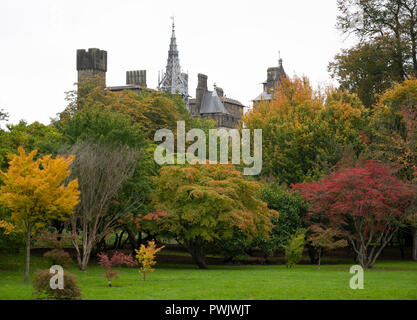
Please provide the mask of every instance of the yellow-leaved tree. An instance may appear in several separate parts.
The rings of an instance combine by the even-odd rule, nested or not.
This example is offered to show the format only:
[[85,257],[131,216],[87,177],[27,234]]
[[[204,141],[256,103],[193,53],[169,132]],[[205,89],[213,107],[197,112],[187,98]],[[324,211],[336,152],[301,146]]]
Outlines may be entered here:
[[0,204],[7,208],[12,212],[11,219],[15,229],[26,233],[26,262],[25,281],[28,281],[30,265],[30,251],[31,235],[35,233],[38,228],[43,226],[53,219],[60,220],[65,220],[73,211],[74,207],[78,204],[80,193],[78,189],[78,180],[73,180],[68,183],[66,181],[70,174],[69,166],[73,162],[74,156],[67,157],[59,156],[53,159],[51,155],[44,156],[36,160],[33,158],[37,155],[37,150],[32,151],[28,156],[22,146],[18,148],[19,155],[9,154],[9,168],[7,172],[0,171],[0,178],[4,184],[0,187]]
[[147,246],[146,246],[142,244],[139,250],[135,250],[137,254],[136,257],[138,260],[140,265],[140,269],[139,269],[142,274],[144,282],[146,279],[146,273],[150,273],[154,271],[153,267],[156,263],[155,257],[158,252],[162,250],[164,246],[157,248],[155,242],[153,241],[149,241]]

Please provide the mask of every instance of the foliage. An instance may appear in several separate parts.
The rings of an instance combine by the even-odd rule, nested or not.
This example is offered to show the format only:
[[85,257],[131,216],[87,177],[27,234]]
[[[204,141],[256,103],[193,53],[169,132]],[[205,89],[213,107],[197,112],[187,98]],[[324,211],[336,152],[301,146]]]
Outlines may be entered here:
[[118,279],[117,271],[112,269],[113,267],[118,266],[126,265],[127,266],[133,266],[137,263],[131,255],[126,255],[120,252],[115,252],[110,259],[106,253],[99,253],[98,256],[99,260],[98,262],[101,267],[104,268],[105,272],[104,276],[105,276],[108,282],[108,286],[110,287],[112,286],[111,279]]
[[76,276],[68,272],[64,272],[64,289],[51,289],[50,284],[51,277],[53,277],[53,274],[51,274],[49,269],[45,270],[38,270],[35,274],[33,281],[34,292],[34,296],[38,299],[46,299],[69,300],[76,300],[81,299],[81,291],[76,279]]
[[60,220],[64,220],[72,213],[75,206],[79,201],[78,180],[73,180],[65,185],[64,183],[70,174],[69,166],[73,161],[73,157],[67,158],[60,156],[55,159],[50,155],[45,156],[34,161],[36,150],[27,155],[22,147],[18,147],[19,155],[9,155],[9,168],[7,172],[0,171],[0,178],[2,178],[3,184],[0,188],[0,204],[12,210],[11,219],[14,225],[22,231],[26,233],[27,261],[28,263],[26,271],[25,280],[29,279],[28,278],[30,253],[30,239],[32,232],[36,232],[36,228],[43,226],[52,219]]
[[347,147],[351,147],[357,155],[363,150],[364,146],[359,134],[363,129],[367,113],[357,96],[344,92],[328,89],[325,97],[318,91],[314,91],[306,78],[296,79],[284,79],[281,87],[277,88],[275,99],[270,102],[264,101],[258,104],[244,115],[243,119],[246,129],[263,129],[263,166],[262,175],[275,178],[280,183],[290,184],[320,177],[327,170],[336,164]]
[[51,250],[46,252],[43,256],[48,259],[51,264],[54,265],[59,265],[63,267],[65,267],[69,265],[72,261],[71,257],[69,253],[62,249],[53,249]]
[[342,52],[336,55],[333,62],[329,63],[328,69],[331,75],[340,85],[340,89],[348,91],[352,93],[356,93],[366,107],[371,108],[377,100],[377,95],[390,88],[394,81],[401,80],[400,71],[395,69],[395,64],[393,64],[385,44],[382,40],[371,42],[360,43],[352,48],[342,50]]
[[381,252],[401,225],[405,223],[407,219],[408,211],[413,195],[411,188],[394,176],[389,168],[374,161],[368,161],[353,168],[342,169],[319,181],[295,185],[294,187],[310,204],[310,221],[321,223],[325,228],[329,227],[336,230],[351,244],[358,256],[358,260],[363,267],[368,268],[372,267]]
[[284,246],[285,250],[285,254],[286,264],[287,267],[292,268],[294,267],[301,261],[303,253],[305,242],[305,231],[301,230],[298,230],[298,231],[291,239],[288,244]]
[[302,220],[307,211],[307,206],[303,198],[295,193],[292,193],[285,188],[275,183],[273,183],[263,187],[262,192],[261,199],[267,203],[269,208],[279,212],[279,218],[274,217],[270,218],[274,226],[271,233],[270,238],[266,239],[267,238],[256,239],[255,243],[263,252],[265,257],[272,256],[276,251],[284,248],[289,242],[294,234],[303,227]]
[[145,90],[140,94],[127,90],[120,92],[114,92],[104,89],[98,77],[91,79],[87,79],[80,84],[78,91],[73,91],[68,93],[67,98],[69,104],[65,111],[60,114],[60,120],[65,122],[68,118],[72,118],[79,111],[92,108],[93,109],[106,110],[127,115],[137,124],[141,127],[146,137],[152,141],[156,130],[166,128],[175,132],[177,120],[185,120],[189,116],[182,99],[178,95],[166,94],[159,92],[149,92]]
[[415,180],[415,174],[417,166],[417,146],[416,142],[417,134],[417,80],[406,80],[383,93],[380,97],[378,103],[374,108],[374,112],[370,120],[371,131],[370,138],[370,146],[371,156],[376,159],[391,163],[396,169],[396,173],[401,179],[411,181]]
[[29,125],[25,121],[21,120],[17,125],[7,124],[7,130],[5,131],[0,130],[0,169],[6,170],[8,166],[7,154],[17,153],[19,146],[23,146],[24,149],[28,151],[38,150],[37,156],[41,156],[49,154],[56,155],[58,152],[63,142],[61,135],[53,126],[44,125],[38,122],[35,122]]
[[338,231],[334,229],[330,228],[322,228],[319,224],[314,224],[309,227],[309,235],[307,239],[311,244],[314,247],[318,249],[318,269],[320,269],[321,256],[324,250],[330,250],[338,248],[345,247],[348,245],[347,241],[343,239],[339,240],[335,240],[335,237],[341,237]]
[[136,252],[136,257],[138,260],[140,267],[140,271],[143,277],[144,282],[146,279],[146,274],[154,271],[153,267],[156,263],[155,258],[156,254],[164,248],[164,246],[157,248],[155,242],[156,241],[149,241],[147,246],[146,246],[142,244],[139,250],[135,250]]
[[401,79],[405,79],[411,76],[417,76],[417,4],[415,0],[376,0],[372,1],[356,0],[338,0],[339,13],[337,26],[344,34],[354,34],[359,38],[361,42],[372,43],[379,41],[383,42],[388,49],[390,61],[399,72]]
[[233,165],[216,165],[199,164],[181,167],[177,166],[169,166],[161,168],[159,177],[155,178],[155,191],[153,203],[159,216],[157,223],[159,228],[187,248],[197,265],[201,268],[207,268],[204,257],[207,246],[217,240],[232,238],[235,232],[240,232],[250,239],[256,236],[268,237],[272,227],[270,217],[278,214],[276,212],[267,208],[267,204],[256,198],[260,195],[261,184],[257,182],[248,180],[243,177],[241,172],[235,171]]

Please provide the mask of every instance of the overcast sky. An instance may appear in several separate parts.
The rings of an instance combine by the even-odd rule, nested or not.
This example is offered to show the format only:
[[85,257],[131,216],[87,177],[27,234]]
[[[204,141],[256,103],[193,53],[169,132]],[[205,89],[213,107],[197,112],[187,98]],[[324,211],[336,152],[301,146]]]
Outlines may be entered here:
[[77,78],[76,67],[76,48],[98,48],[108,51],[107,85],[125,85],[125,71],[146,69],[148,87],[157,88],[158,71],[165,69],[171,32],[171,16],[175,15],[176,33],[182,69],[189,72],[189,94],[194,97],[198,73],[208,74],[209,91],[214,82],[224,90],[226,96],[239,100],[246,105],[262,91],[260,83],[266,80],[266,68],[278,65],[278,51],[280,51],[287,75],[307,75],[314,85],[332,83],[327,70],[327,64],[341,48],[352,45],[352,39],[346,40],[335,28],[337,11],[336,0],[293,0],[289,1],[273,0],[213,0],[209,1],[191,0],[82,0],[0,0],[0,107],[11,114],[10,122],[16,123],[22,118],[29,122],[38,121],[46,124],[65,108],[65,91],[73,90]]

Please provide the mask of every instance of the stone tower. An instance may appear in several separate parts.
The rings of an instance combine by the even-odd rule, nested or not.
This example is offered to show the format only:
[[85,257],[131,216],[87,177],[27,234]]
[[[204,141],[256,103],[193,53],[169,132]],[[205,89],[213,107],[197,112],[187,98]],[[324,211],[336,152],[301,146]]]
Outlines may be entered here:
[[271,90],[275,90],[276,87],[280,85],[282,80],[287,77],[283,67],[283,62],[281,58],[280,57],[278,67],[272,67],[267,69],[267,71],[266,92],[271,93]]
[[104,87],[106,82],[107,62],[107,53],[106,51],[94,48],[91,48],[87,50],[81,49],[77,50],[77,61],[78,81],[79,83],[84,80],[88,78],[93,78],[94,76],[98,76],[102,78],[104,82]]
[[254,103],[258,103],[261,101],[268,101],[272,100],[275,96],[275,92],[276,88],[282,84],[282,80],[286,78],[287,76],[283,67],[283,62],[281,58],[278,60],[279,64],[277,67],[271,67],[267,69],[267,80],[261,84],[263,84],[263,92],[259,95],[253,100]]
[[165,92],[169,92],[173,94],[177,94],[181,95],[186,103],[187,108],[188,110],[188,75],[181,72],[181,68],[179,58],[179,54],[176,41],[175,30],[175,25],[173,20],[172,27],[172,32],[166,70],[162,75],[162,79],[160,79],[158,87],[161,91]]

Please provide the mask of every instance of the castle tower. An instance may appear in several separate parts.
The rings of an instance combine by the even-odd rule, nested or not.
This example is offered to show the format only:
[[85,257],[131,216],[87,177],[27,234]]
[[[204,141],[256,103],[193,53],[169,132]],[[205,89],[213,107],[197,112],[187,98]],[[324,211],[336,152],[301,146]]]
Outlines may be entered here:
[[282,80],[287,77],[283,67],[283,62],[281,58],[280,57],[278,67],[274,67],[268,68],[267,72],[266,91],[266,92],[271,93],[271,90],[273,90],[280,85]]
[[102,78],[104,82],[104,87],[106,82],[107,62],[107,53],[106,51],[94,48],[90,48],[88,51],[81,49],[77,50],[77,63],[78,79],[78,83],[86,79],[91,78],[98,76]]
[[282,82],[287,76],[283,67],[283,62],[281,58],[279,58],[277,67],[271,67],[267,69],[267,80],[261,84],[263,84],[263,92],[259,95],[253,100],[254,103],[258,103],[263,100],[268,101],[272,100],[275,96],[275,92],[276,88],[280,86]]
[[179,54],[176,41],[174,20],[173,19],[172,28],[172,32],[170,46],[169,50],[168,55],[167,65],[165,73],[163,73],[162,78],[158,85],[159,89],[164,92],[169,92],[173,94],[177,94],[181,95],[186,103],[187,108],[188,110],[188,75],[181,72],[181,68],[179,58]]

